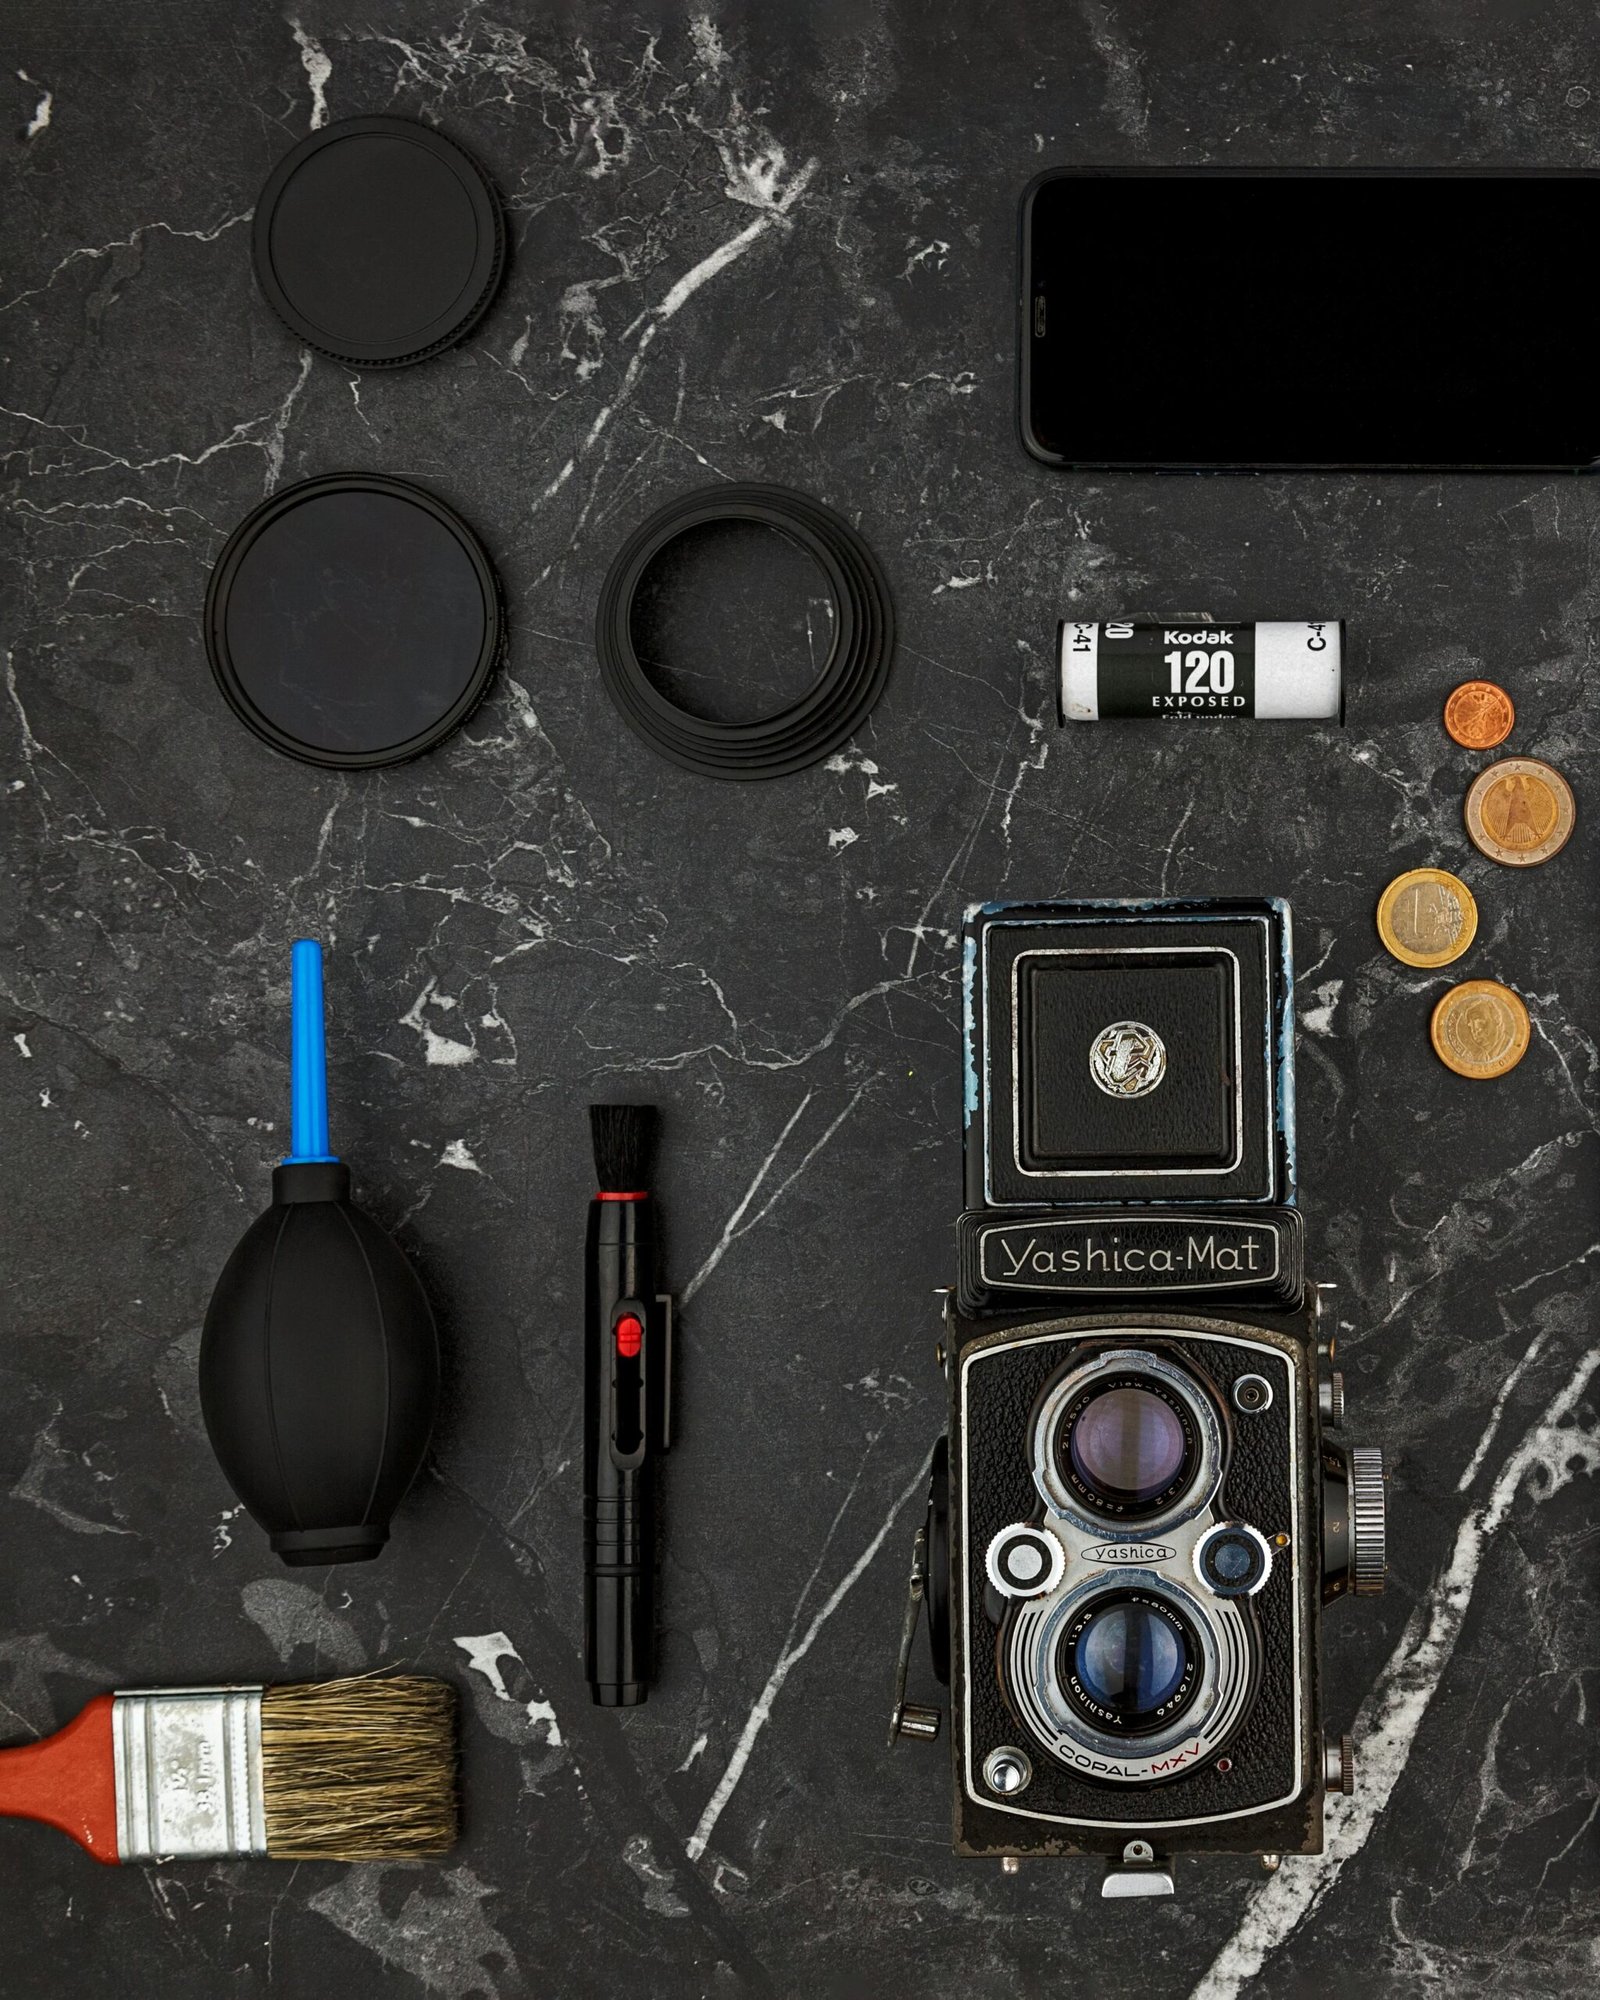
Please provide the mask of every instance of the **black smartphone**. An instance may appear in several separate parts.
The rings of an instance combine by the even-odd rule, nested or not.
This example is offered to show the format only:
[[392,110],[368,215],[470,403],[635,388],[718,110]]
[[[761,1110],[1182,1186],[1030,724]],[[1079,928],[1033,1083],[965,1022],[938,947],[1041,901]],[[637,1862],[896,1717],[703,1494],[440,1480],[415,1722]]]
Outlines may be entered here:
[[1022,201],[1020,424],[1026,449],[1047,462],[1094,469],[1592,469],[1600,458],[1600,376],[1582,272],[1600,235],[1600,173],[1549,171],[1424,172],[1069,168],[1039,176]]

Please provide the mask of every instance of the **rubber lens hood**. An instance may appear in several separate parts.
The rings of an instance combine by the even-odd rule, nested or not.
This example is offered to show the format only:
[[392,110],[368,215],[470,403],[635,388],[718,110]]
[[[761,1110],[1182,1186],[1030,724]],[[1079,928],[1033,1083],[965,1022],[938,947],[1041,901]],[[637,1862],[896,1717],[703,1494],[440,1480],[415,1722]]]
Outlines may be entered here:
[[[602,586],[596,618],[596,648],[604,687],[628,726],[664,758],[700,776],[739,781],[775,778],[799,771],[825,758],[848,740],[877,703],[886,682],[893,648],[894,613],[882,568],[861,535],[841,517],[813,498],[780,485],[732,483],[693,491],[659,510],[631,534],[617,553]],[[644,574],[671,543],[698,527],[731,522],[756,523],[783,535],[810,557],[826,583],[833,612],[833,642],[819,678],[794,703],[752,722],[728,723],[695,715],[667,699],[646,673],[635,647],[631,623]]]

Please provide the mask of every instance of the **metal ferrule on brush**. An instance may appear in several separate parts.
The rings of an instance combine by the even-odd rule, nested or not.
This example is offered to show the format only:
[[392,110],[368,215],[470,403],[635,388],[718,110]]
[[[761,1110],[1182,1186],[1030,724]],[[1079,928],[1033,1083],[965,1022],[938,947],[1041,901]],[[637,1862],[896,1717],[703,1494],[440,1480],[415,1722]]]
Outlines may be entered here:
[[267,1850],[261,1727],[261,1686],[121,1692],[114,1699],[112,1721],[118,1855],[122,1862],[266,1855]]

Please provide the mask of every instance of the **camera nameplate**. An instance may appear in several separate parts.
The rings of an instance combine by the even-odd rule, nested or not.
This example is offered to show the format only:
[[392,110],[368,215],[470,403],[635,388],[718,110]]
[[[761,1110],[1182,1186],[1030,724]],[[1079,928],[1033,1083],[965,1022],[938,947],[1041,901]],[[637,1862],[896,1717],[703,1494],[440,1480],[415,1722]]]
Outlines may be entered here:
[[1231,1209],[1163,1204],[1139,1208],[1110,1206],[1003,1213],[987,1210],[966,1211],[957,1219],[957,1300],[962,1311],[1036,1310],[1041,1298],[1177,1301],[1188,1297],[1272,1306],[1297,1304],[1304,1290],[1304,1226],[1296,1209],[1281,1207]]

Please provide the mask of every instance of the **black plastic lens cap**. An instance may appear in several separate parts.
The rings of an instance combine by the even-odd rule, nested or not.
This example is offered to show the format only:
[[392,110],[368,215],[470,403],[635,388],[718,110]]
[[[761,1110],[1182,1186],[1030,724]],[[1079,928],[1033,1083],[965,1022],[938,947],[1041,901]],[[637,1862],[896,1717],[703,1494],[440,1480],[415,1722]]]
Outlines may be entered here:
[[505,234],[500,205],[485,174],[462,149],[425,124],[395,116],[362,116],[339,121],[311,134],[278,161],[254,210],[253,252],[257,278],[269,303],[295,336],[334,359],[361,366],[395,366],[423,359],[462,338],[487,310],[504,268]]
[[236,528],[217,561],[207,590],[205,625],[209,661],[223,694],[243,723],[274,748],[308,763],[335,768],[367,768],[400,762],[435,747],[467,718],[486,690],[501,644],[502,619],[495,573],[475,535],[451,509],[414,485],[379,475],[341,474],[306,480],[271,497]]

